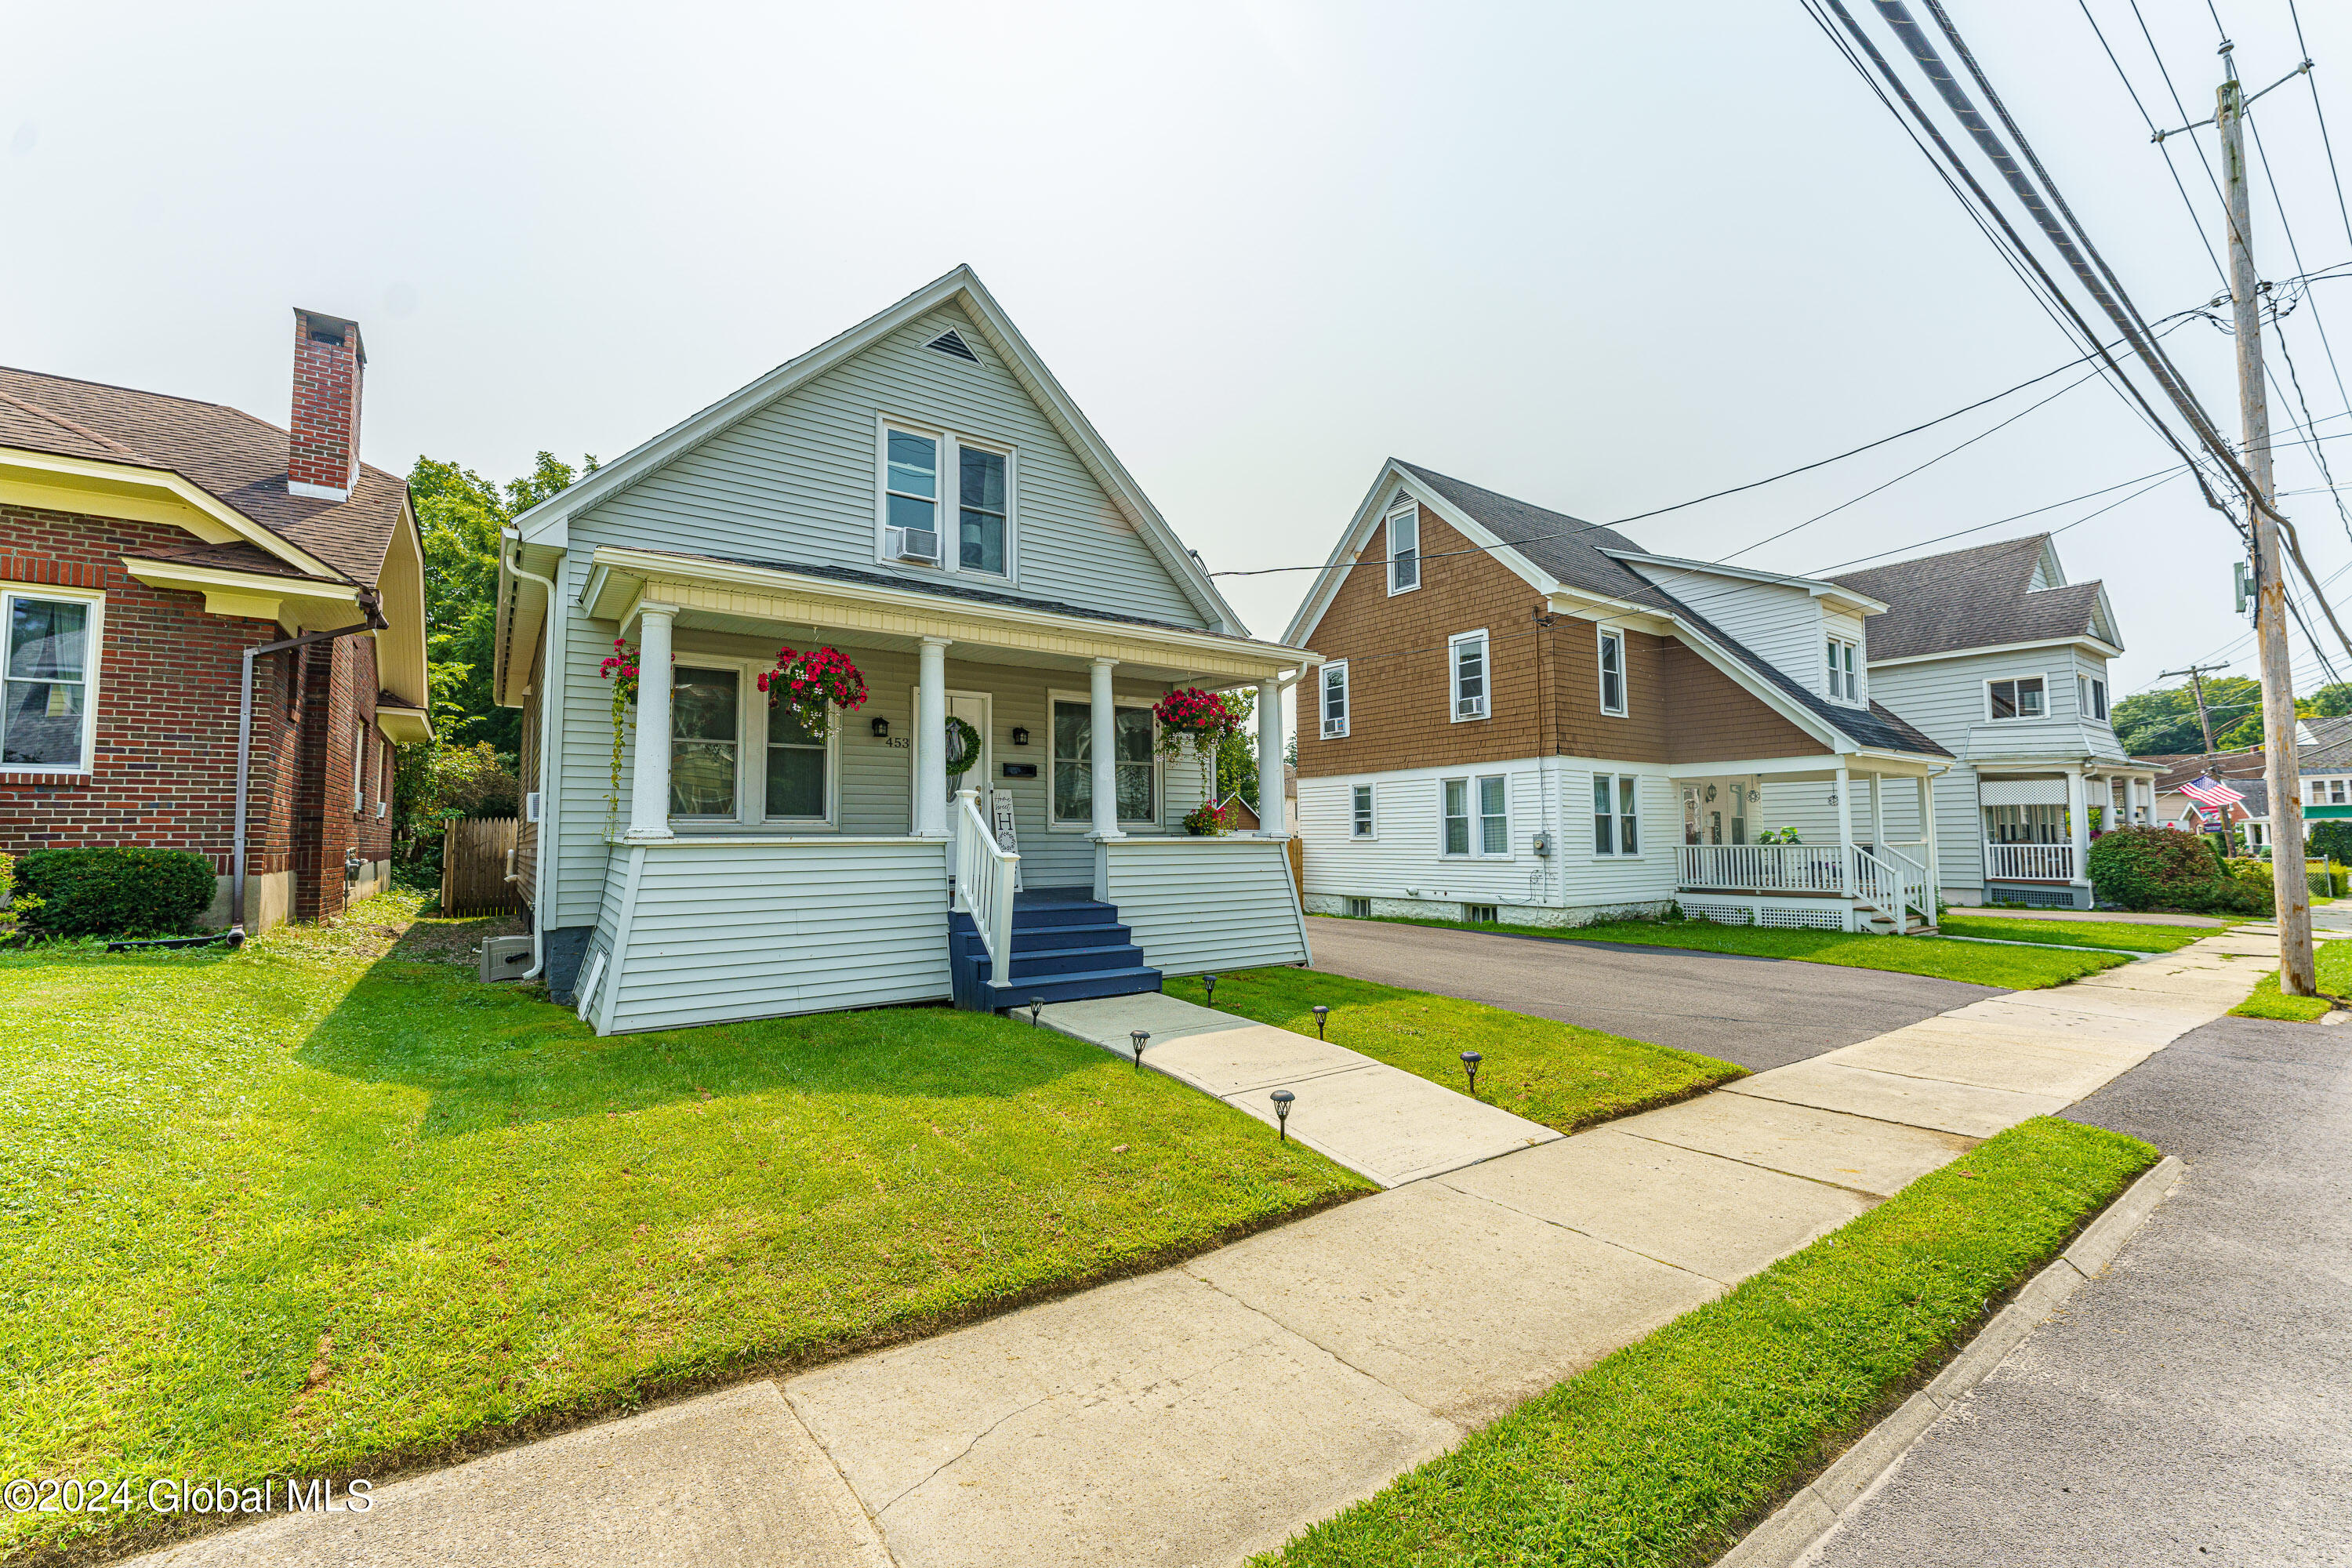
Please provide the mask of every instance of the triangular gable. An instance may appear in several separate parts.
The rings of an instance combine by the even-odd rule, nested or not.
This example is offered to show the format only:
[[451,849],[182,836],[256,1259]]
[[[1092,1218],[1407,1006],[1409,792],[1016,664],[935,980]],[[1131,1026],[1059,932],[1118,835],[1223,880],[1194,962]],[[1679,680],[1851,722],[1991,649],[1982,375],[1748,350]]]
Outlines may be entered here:
[[967,266],[961,266],[857,325],[796,357],[644,443],[518,518],[517,526],[527,542],[560,542],[565,520],[596,506],[927,314],[952,305],[993,352],[1195,608],[1229,635],[1246,635],[1246,629],[1194,557]]

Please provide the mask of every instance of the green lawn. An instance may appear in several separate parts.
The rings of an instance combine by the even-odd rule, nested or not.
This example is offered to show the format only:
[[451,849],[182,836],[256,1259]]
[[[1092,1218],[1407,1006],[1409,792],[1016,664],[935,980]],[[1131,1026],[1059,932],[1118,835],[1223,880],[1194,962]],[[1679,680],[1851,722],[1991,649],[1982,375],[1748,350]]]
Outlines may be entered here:
[[1716,1559],[1768,1510],[1929,1376],[2002,1297],[2058,1252],[2076,1229],[2159,1157],[2152,1147],[2119,1134],[2042,1117],[2000,1134],[1854,1221],[1475,1433],[1462,1446],[1255,1562],[1287,1568],[1440,1568],[1444,1565],[1548,1564],[1591,1568],[1696,1568]]
[[2101,948],[2129,952],[2167,953],[2206,937],[2221,934],[2214,928],[2133,923],[2128,921],[2063,921],[2019,918],[1946,916],[1939,923],[1939,931],[1945,935]]
[[[2284,995],[2280,991],[2275,969],[2263,978],[2247,1000],[2231,1011],[2233,1016],[2315,1023],[2333,1010],[2330,1003],[2323,996],[2305,997]],[[2352,996],[2352,939],[2315,942],[2315,979],[2319,991],[2339,996]]]
[[2039,952],[1920,937],[1895,937],[1808,930],[1728,926],[1700,921],[1624,921],[1562,929],[1399,919],[1391,922],[1482,931],[1566,941],[1600,941],[1728,952],[1911,973],[2016,990],[2046,988],[2129,961],[2125,957],[2063,951]]
[[[0,952],[0,1477],[367,1476],[635,1404],[654,1394],[914,1333],[1168,1259],[1370,1189],[1363,1180],[1208,1098],[1083,1043],[990,1015],[904,1008],[599,1040],[562,1008],[473,981],[471,968],[402,957],[434,946],[417,931],[393,947],[417,900],[395,895],[364,904],[337,927],[281,929],[236,953]],[[0,1514],[0,1557],[71,1531],[70,1520]],[[445,927],[441,951],[464,952],[464,927]],[[121,1532],[120,1514],[82,1527]]]
[[[1457,1091],[1468,1087],[1460,1054],[1474,1049],[1481,1054],[1477,1097],[1565,1132],[1665,1104],[1747,1074],[1746,1069],[1729,1062],[1466,1001],[1308,970],[1274,967],[1219,975],[1214,1002],[1220,1009],[1311,1037],[1317,1031],[1311,1006],[1328,1005],[1328,1039]],[[1202,1002],[1205,993],[1196,978],[1168,982],[1167,994]]]

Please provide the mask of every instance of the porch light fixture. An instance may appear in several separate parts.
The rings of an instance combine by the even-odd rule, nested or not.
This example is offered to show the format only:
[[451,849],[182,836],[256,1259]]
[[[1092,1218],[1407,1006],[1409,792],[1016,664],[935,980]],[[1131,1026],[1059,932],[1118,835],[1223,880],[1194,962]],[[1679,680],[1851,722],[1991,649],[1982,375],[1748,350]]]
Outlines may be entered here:
[[870,721],[870,732],[875,738],[887,739],[889,733],[889,721],[886,717],[877,716]]
[[1029,1004],[1032,1018],[1033,1027],[1039,1026],[1040,1016],[1045,999],[1041,997],[1033,997]]
[[1149,1031],[1139,1029],[1130,1032],[1136,1068],[1139,1070],[1142,1054],[1150,1037]]
[[1292,1091],[1286,1089],[1274,1090],[1270,1098],[1275,1107],[1281,1141],[1286,1142],[1286,1119],[1295,1097]]
[[1203,973],[1202,979],[1208,1006],[1213,1007],[1213,993],[1217,979],[1215,973]]
[[1316,1005],[1311,1009],[1316,1018],[1318,1031],[1318,1039],[1325,1038],[1325,1026],[1329,1010],[1328,1005]]
[[1462,1052],[1460,1058],[1468,1078],[1470,1096],[1475,1098],[1475,1079],[1479,1066],[1483,1059],[1482,1054],[1475,1050]]
[[1024,727],[1016,726],[1011,730],[1011,742],[1015,746],[1025,746],[1029,744],[1030,731]]

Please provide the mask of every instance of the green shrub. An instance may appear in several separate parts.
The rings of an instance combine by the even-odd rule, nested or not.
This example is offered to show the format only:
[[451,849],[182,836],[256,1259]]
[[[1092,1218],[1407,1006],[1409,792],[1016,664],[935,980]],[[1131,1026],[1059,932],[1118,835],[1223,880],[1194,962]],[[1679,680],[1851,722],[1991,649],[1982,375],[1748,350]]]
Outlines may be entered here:
[[136,847],[35,850],[20,857],[16,873],[23,889],[41,901],[26,915],[24,924],[35,934],[54,936],[143,936],[184,934],[191,931],[215,897],[216,879],[208,859],[190,852]]
[[41,900],[18,888],[18,875],[15,858],[0,853],[0,940],[14,935],[20,921],[40,906]]
[[2267,868],[2249,860],[2246,864],[2259,868],[2260,884],[2241,879],[2228,869],[2204,837],[2166,827],[2132,826],[2102,835],[2091,844],[2085,866],[2098,898],[2128,910],[2169,909],[2192,912],[2261,913],[2271,908]]
[[2336,862],[2352,861],[2352,819],[2333,818],[2315,821],[2305,820],[2307,853],[2313,858],[2323,858]]

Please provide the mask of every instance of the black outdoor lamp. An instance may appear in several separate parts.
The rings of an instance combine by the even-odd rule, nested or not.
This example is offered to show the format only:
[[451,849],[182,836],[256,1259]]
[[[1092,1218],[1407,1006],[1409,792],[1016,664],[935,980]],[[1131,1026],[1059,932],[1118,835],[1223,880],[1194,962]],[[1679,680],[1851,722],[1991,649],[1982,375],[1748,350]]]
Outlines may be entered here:
[[1468,1077],[1470,1095],[1475,1097],[1475,1079],[1479,1066],[1483,1059],[1482,1054],[1476,1051],[1464,1051],[1460,1058]]
[[1286,1089],[1273,1091],[1271,1097],[1276,1110],[1281,1141],[1286,1142],[1286,1119],[1295,1097],[1292,1091]]
[[1208,1005],[1213,1007],[1213,993],[1217,979],[1215,973],[1203,973],[1202,978]]
[[1139,1029],[1130,1032],[1136,1068],[1139,1070],[1141,1058],[1150,1037],[1150,1032]]
[[1325,1037],[1325,1026],[1329,1010],[1328,1006],[1322,1005],[1315,1005],[1311,1010],[1317,1021],[1318,1032],[1318,1040]]
[[875,738],[887,739],[889,733],[889,721],[887,717],[876,716],[870,721],[870,732]]
[[1039,1026],[1040,1016],[1045,1001],[1043,997],[1033,997],[1028,1005],[1032,1016],[1033,1028]]
[[1014,726],[1011,731],[1011,741],[1014,746],[1025,746],[1029,744],[1030,731],[1024,727]]

